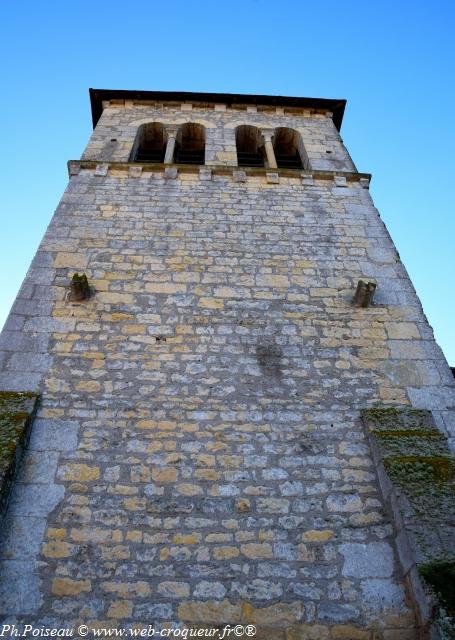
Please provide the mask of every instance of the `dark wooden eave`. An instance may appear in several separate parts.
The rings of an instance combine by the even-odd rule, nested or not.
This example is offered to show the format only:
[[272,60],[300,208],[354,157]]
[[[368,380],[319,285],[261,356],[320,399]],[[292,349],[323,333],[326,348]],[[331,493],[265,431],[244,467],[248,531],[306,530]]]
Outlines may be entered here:
[[340,130],[344,112],[346,100],[299,97],[260,95],[187,92],[152,91],[95,89],[89,88],[92,113],[93,127],[95,127],[103,111],[103,101],[114,100],[122,100],[147,101],[220,103],[229,105],[240,104],[245,104],[282,107],[288,107],[312,109],[329,111],[333,113],[333,121],[338,131]]

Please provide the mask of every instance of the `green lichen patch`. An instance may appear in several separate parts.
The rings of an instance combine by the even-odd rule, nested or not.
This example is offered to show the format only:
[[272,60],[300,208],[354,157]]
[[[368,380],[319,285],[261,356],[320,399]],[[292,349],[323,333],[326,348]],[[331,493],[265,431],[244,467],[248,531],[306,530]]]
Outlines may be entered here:
[[439,431],[435,430],[427,430],[415,428],[416,429],[405,429],[383,430],[371,430],[371,432],[375,437],[383,439],[393,438],[412,437],[435,438],[443,438],[445,441],[445,438]]
[[449,457],[440,456],[432,458],[419,457],[397,458],[384,460],[384,466],[391,480],[401,495],[405,496],[407,500],[406,505],[402,506],[402,516],[405,520],[409,536],[417,525],[425,528],[424,536],[415,538],[416,547],[415,552],[417,556],[427,559],[431,558],[435,553],[440,554],[442,549],[450,549],[437,537],[434,541],[432,536],[448,522],[455,513],[455,461]]
[[0,392],[0,514],[6,505],[9,490],[17,463],[25,443],[38,401],[38,395],[30,392]]
[[401,422],[399,409],[395,407],[375,407],[370,409],[363,409],[361,412],[362,417],[365,421],[379,429],[382,428],[392,428]]
[[401,456],[403,457],[389,458],[384,460],[384,465],[391,479],[399,484],[410,493],[414,493],[418,494],[430,490],[432,486],[438,487],[440,489],[451,486],[451,482],[455,480],[455,460],[449,456]]
[[434,424],[432,417],[431,412],[421,409],[415,409],[407,407],[374,407],[370,409],[365,409],[361,411],[362,418],[367,425],[370,431],[381,431],[385,430],[392,431],[414,431],[437,432],[437,428]]
[[11,413],[24,412],[29,413],[33,410],[38,394],[31,392],[16,392],[0,391],[0,416],[5,413]]
[[435,560],[419,567],[419,572],[425,581],[433,590],[438,597],[440,602],[449,616],[455,618],[455,559],[449,558],[444,558]]
[[[384,432],[376,435],[377,440],[384,458],[401,456],[410,457],[444,457],[447,453],[447,440],[443,434],[434,433],[429,437],[426,433],[423,437],[417,433],[417,436],[411,432]],[[397,435],[397,433],[405,433],[405,435]]]
[[[421,575],[432,588],[439,600],[438,618],[435,622],[441,630],[444,626],[444,633],[441,638],[455,638],[451,633],[455,628],[452,624],[455,611],[455,558],[451,557],[455,549],[453,538],[453,524],[455,520],[455,459],[451,454],[446,437],[437,429],[430,411],[395,407],[378,407],[362,411],[362,418],[376,446],[386,472],[395,488],[395,499],[408,540],[417,564],[421,566]],[[440,560],[441,556],[450,556],[449,560]]]
[[8,413],[4,414],[0,414],[0,474],[10,465],[10,457],[13,456],[18,442],[22,440],[29,415],[28,413],[22,413],[15,414]]

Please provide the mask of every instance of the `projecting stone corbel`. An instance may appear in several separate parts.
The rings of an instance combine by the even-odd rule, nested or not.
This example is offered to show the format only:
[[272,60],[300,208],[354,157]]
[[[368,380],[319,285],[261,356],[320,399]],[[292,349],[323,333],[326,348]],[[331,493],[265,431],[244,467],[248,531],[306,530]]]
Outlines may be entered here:
[[129,166],[128,169],[128,176],[131,178],[140,178],[142,174],[143,167],[141,166]]
[[233,178],[234,182],[246,182],[247,180],[247,175],[245,171],[241,170],[235,170],[234,168],[233,173]]
[[70,177],[78,175],[80,171],[80,166],[79,162],[71,161],[69,161],[67,167],[68,165],[68,173]]
[[366,308],[373,304],[373,299],[374,295],[377,285],[375,281],[371,279],[360,279],[358,282],[357,287],[353,301],[354,306]]
[[278,173],[274,172],[266,172],[266,179],[267,183],[278,184],[280,181],[280,177]]
[[109,167],[110,166],[106,163],[100,163],[102,164],[97,164],[94,173],[95,176],[103,176],[101,177],[107,176]]
[[348,186],[346,177],[344,176],[334,176],[334,180],[335,186],[341,188],[345,188]]
[[81,301],[85,300],[89,298],[91,294],[86,274],[74,273],[70,285],[70,290],[68,298],[71,301]]
[[302,184],[305,185],[309,186],[313,186],[314,185],[314,181],[313,176],[311,173],[307,172],[303,172],[299,175],[301,175]]
[[205,167],[201,167],[199,170],[199,177],[201,181],[208,181],[212,180],[212,170]]
[[167,181],[168,180],[176,179],[178,175],[178,169],[175,167],[165,167],[164,173],[164,177]]

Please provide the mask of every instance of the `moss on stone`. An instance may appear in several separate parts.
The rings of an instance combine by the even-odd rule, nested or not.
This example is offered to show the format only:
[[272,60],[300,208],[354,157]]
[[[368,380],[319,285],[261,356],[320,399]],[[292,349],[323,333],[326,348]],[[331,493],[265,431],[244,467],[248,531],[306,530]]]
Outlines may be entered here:
[[451,618],[455,618],[455,559],[451,558],[433,559],[433,561],[419,567],[419,572],[427,584],[429,584],[438,597],[445,610]]
[[445,437],[441,434],[437,434],[431,438],[411,435],[397,436],[388,432],[384,432],[377,439],[379,445],[383,456],[386,459],[390,457],[409,457],[426,458],[424,457],[434,458],[445,457],[447,453],[447,442]]
[[396,482],[409,493],[415,492],[417,485],[418,493],[428,490],[432,484],[441,490],[449,483],[455,479],[455,463],[454,459],[448,456],[403,456],[401,457],[392,457],[384,460],[384,465],[392,480]]
[[38,396],[38,394],[31,392],[20,392],[0,391],[0,415],[6,410],[11,412],[15,410],[19,410],[30,403],[30,401],[34,401]]
[[0,514],[6,503],[7,496],[18,458],[27,438],[29,428],[37,406],[38,394],[27,392],[8,392],[2,391],[0,395]]
[[394,438],[411,437],[436,438],[443,438],[445,441],[445,437],[439,432],[435,430],[431,431],[415,428],[417,429],[376,430],[371,430],[371,433],[376,437],[382,439]]
[[430,411],[422,409],[415,409],[408,407],[374,407],[369,409],[365,409],[361,411],[362,417],[369,427],[370,431],[381,431],[385,430],[392,431],[412,431],[437,432],[437,428],[433,423]]
[[395,407],[375,407],[368,409],[363,409],[361,412],[363,417],[367,419],[372,422],[375,422],[379,424],[386,424],[390,423],[390,421],[394,422],[400,419],[400,414],[399,410]]
[[405,407],[376,407],[362,411],[362,418],[378,449],[382,463],[396,490],[395,497],[400,514],[423,581],[429,586],[437,599],[432,623],[441,640],[455,639],[455,561],[451,539],[455,509],[455,459],[451,454],[446,437],[437,428],[430,411]]

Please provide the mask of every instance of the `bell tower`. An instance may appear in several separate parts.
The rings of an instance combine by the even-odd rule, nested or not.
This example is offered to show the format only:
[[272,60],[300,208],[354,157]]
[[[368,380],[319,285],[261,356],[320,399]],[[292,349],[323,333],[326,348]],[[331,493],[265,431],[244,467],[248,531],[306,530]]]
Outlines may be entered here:
[[402,640],[438,636],[454,607],[437,577],[453,575],[454,462],[448,444],[454,436],[454,379],[423,312],[411,282],[369,193],[370,174],[358,172],[339,135],[346,101],[295,97],[144,91],[90,90],[94,130],[81,159],[68,161],[69,182],[15,302],[0,340],[0,415],[4,434],[3,532],[0,542],[0,622],[12,628],[87,629],[164,630],[168,637],[222,637],[230,629],[266,640]]

